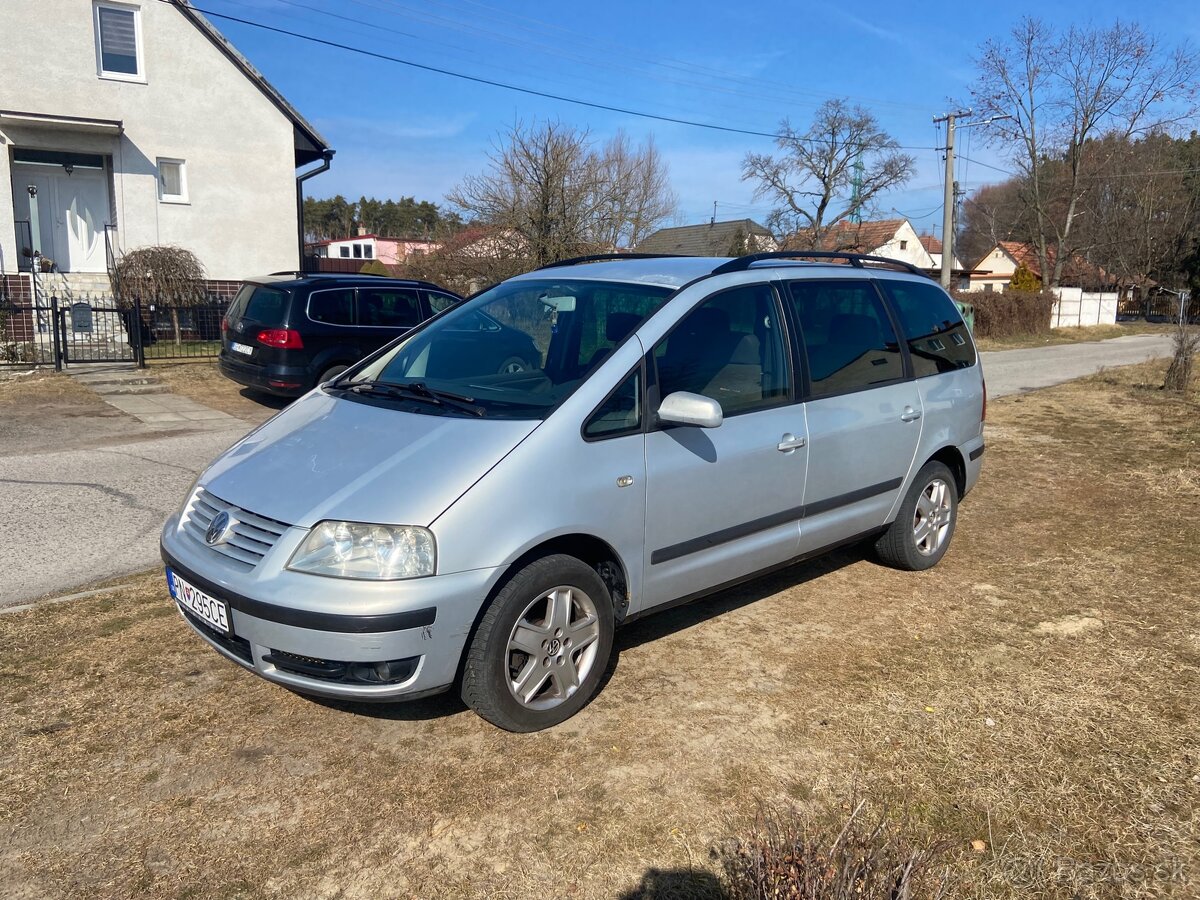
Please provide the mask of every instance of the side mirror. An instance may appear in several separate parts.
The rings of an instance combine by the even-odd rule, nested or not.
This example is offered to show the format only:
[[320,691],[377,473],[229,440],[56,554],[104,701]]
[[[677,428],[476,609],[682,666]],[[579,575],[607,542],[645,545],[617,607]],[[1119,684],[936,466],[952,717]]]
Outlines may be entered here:
[[689,392],[677,391],[664,398],[659,407],[657,414],[659,421],[708,428],[718,428],[723,423],[723,412],[719,402],[710,398]]

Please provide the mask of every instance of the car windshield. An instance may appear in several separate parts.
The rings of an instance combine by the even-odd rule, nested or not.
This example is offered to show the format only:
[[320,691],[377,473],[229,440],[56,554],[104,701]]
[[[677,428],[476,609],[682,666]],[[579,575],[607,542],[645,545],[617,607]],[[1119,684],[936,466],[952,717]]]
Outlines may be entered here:
[[506,281],[442,315],[337,387],[361,395],[386,396],[427,407],[430,412],[447,411],[506,418],[544,418],[555,406],[572,393],[605,358],[673,293],[672,287],[584,280],[539,280]]

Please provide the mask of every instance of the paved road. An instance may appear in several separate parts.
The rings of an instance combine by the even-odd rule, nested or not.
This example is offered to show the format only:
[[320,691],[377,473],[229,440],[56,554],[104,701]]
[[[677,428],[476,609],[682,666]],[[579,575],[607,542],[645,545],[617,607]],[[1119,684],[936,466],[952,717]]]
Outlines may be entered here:
[[[83,449],[55,450],[4,455],[0,446],[0,606],[17,604],[50,593],[68,591],[76,586],[145,569],[158,561],[157,538],[162,522],[175,509],[198,471],[211,459],[253,426],[248,422],[227,429],[156,437]],[[998,397],[1057,384],[1109,367],[1130,364],[1170,354],[1170,338],[1158,335],[1136,335],[1098,343],[1055,346],[983,354],[990,397]]]
[[989,397],[1001,397],[1055,385],[1095,373],[1101,369],[1134,364],[1171,355],[1171,335],[1141,334],[1097,342],[1051,346],[1029,349],[986,352],[982,356]]

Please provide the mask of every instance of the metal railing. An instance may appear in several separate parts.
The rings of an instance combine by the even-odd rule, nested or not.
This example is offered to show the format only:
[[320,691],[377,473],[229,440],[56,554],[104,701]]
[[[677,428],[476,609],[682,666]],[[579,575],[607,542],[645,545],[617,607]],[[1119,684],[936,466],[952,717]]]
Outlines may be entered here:
[[217,357],[221,347],[221,322],[229,303],[213,302],[190,306],[133,301],[132,305],[119,304],[111,298],[81,300],[68,304],[56,296],[38,296],[32,303],[0,303],[0,367],[22,367],[54,365],[55,369],[78,362],[127,362],[142,367],[155,360],[208,359]]

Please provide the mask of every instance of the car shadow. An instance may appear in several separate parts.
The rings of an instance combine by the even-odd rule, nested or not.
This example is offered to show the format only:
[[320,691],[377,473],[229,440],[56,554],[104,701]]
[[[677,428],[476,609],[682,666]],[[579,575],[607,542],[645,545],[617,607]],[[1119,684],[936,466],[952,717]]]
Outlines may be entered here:
[[710,872],[699,869],[679,869],[663,870],[652,868],[645,871],[639,884],[634,888],[621,894],[619,900],[727,900],[731,896],[717,877]]
[[250,388],[242,388],[238,394],[245,399],[272,411],[279,411],[292,403],[295,398],[283,397],[254,390]]
[[[790,588],[801,585],[855,563],[871,558],[869,542],[846,547],[814,559],[800,562],[773,573],[761,576],[701,599],[648,616],[617,630],[611,656],[593,699],[603,692],[616,673],[622,652],[687,629]],[[461,699],[457,683],[444,693],[400,703],[368,703],[344,701],[298,694],[305,699],[329,709],[354,715],[393,721],[424,721],[451,716],[469,709]],[[671,894],[634,894],[628,896],[671,896]],[[676,873],[657,873],[653,871],[647,875],[668,876]]]

